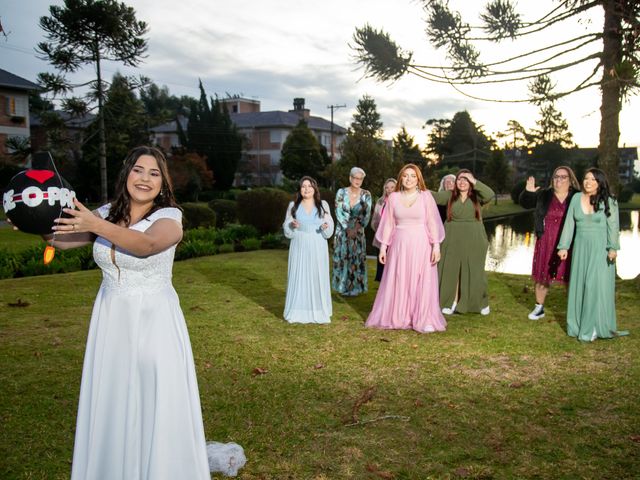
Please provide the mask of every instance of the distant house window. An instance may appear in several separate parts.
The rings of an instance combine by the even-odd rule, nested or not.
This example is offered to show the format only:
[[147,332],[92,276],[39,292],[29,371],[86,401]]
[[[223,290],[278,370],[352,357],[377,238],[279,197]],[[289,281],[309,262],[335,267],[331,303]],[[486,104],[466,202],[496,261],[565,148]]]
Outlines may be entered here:
[[232,112],[234,113],[238,113],[238,105],[236,104],[237,105],[233,105],[232,108]]
[[280,164],[280,156],[281,156],[280,152],[271,152],[270,155],[270,162],[272,166],[276,166]]
[[270,133],[270,143],[277,144],[281,144],[279,143],[283,142],[282,135],[281,131],[277,130],[271,130]]
[[28,112],[28,104],[26,96],[22,97],[9,96],[7,99],[7,116],[13,116],[26,117]]

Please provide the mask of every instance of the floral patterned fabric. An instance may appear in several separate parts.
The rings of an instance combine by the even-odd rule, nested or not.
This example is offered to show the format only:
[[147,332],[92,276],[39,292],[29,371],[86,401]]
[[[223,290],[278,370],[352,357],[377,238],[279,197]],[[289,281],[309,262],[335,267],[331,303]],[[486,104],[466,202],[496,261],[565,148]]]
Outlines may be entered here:
[[[350,204],[348,188],[341,188],[336,195],[335,206],[336,224],[334,240],[332,287],[336,292],[345,295],[356,295],[367,292],[368,287],[366,265],[366,249],[365,228],[368,224],[371,217],[372,207],[371,195],[367,190],[361,189],[359,200],[352,206]],[[348,233],[355,231],[350,239]]]

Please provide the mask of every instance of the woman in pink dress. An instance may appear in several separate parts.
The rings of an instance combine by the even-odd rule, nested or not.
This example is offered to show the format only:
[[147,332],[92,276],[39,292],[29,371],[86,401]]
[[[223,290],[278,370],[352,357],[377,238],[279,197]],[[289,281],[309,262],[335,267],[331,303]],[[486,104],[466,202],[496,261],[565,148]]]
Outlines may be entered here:
[[446,322],[440,310],[437,271],[436,265],[440,257],[440,244],[444,238],[444,229],[434,199],[426,188],[420,169],[412,164],[407,164],[400,170],[396,191],[389,195],[376,236],[381,245],[379,257],[380,262],[385,265],[381,283],[371,312],[366,322],[367,327],[386,329],[413,329],[422,333],[446,330]]

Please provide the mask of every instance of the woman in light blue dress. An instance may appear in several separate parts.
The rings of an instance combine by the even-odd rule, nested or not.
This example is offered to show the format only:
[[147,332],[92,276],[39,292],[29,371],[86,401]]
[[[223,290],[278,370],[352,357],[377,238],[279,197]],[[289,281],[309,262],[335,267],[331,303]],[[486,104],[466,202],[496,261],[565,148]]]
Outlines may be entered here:
[[313,178],[306,176],[300,180],[300,187],[294,201],[289,204],[283,226],[285,236],[291,240],[289,251],[288,268],[288,279],[284,315],[284,319],[290,323],[329,323],[332,312],[332,306],[329,273],[329,260],[327,240],[333,234],[334,224],[327,202],[321,200],[317,183]]

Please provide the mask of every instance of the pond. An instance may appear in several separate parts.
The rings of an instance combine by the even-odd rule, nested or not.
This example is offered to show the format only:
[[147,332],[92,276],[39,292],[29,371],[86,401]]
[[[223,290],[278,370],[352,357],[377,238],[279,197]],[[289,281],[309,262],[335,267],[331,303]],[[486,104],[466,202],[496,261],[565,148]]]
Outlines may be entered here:
[[[503,219],[485,221],[485,226],[489,241],[489,248],[485,268],[489,271],[517,274],[530,274],[531,270],[535,240],[533,214],[529,212]],[[640,211],[620,211],[620,243],[621,249],[618,253],[617,262],[617,275],[623,279],[632,279],[640,274],[640,244],[639,223]]]

